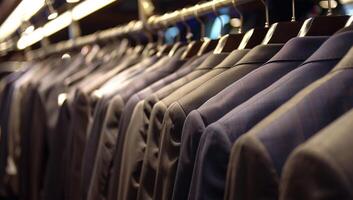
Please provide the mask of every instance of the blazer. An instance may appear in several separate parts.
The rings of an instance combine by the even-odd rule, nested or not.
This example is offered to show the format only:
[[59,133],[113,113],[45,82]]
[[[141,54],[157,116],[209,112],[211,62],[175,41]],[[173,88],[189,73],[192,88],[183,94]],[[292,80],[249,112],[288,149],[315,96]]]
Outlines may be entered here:
[[[99,77],[102,79],[99,81],[95,82],[95,84],[90,84],[84,85],[87,87],[80,87],[73,92],[73,96],[70,105],[70,114],[71,120],[69,128],[64,131],[68,133],[65,150],[60,147],[64,153],[65,166],[64,168],[65,182],[63,182],[64,186],[64,195],[66,199],[77,199],[81,197],[80,190],[82,186],[80,185],[81,181],[82,165],[84,154],[86,142],[87,133],[89,124],[90,123],[91,113],[93,113],[94,105],[95,101],[97,101],[95,96],[89,94],[93,89],[98,86],[96,84],[103,84],[100,81],[109,79],[114,74],[124,70],[129,71],[130,68],[126,70],[125,69],[140,60],[134,55],[127,58],[119,66],[103,76]],[[59,134],[65,134],[64,132]]]
[[42,98],[37,89],[39,85],[33,83],[28,86],[27,92],[24,97],[23,101],[21,101],[21,122],[20,126],[21,134],[20,136],[21,140],[20,147],[21,145],[21,154],[19,170],[20,180],[20,199],[33,200],[41,198],[41,193],[44,177],[45,163],[47,155],[45,150],[48,146],[47,135],[46,136],[47,130],[46,123],[43,123],[46,119],[44,104]]
[[[145,129],[147,137],[147,148],[144,156],[144,160],[141,172],[140,185],[138,193],[138,199],[143,199],[152,198],[153,194],[153,187],[157,168],[156,167],[156,160],[157,158],[155,152],[159,145],[158,136],[153,135],[155,134],[159,135],[160,129],[158,129],[160,123],[162,122],[164,114],[169,104],[182,95],[189,92],[193,89],[224,70],[224,68],[218,69],[220,68],[214,69],[214,67],[221,63],[224,58],[229,54],[227,53],[220,54],[212,54],[205,60],[201,64],[197,69],[197,71],[189,75],[162,89],[145,100],[145,108],[149,108],[150,118],[144,122],[148,124]],[[159,101],[159,97],[163,97],[164,95],[163,101]],[[239,54],[239,60],[243,55],[243,53]],[[153,105],[153,108],[150,106]]]
[[[119,107],[122,108],[123,106],[122,102],[116,102],[120,100],[117,98],[115,99],[110,96],[112,95],[103,95],[103,98],[97,98],[98,103],[95,109],[95,113],[92,120],[93,121],[90,126],[87,133],[88,134],[87,145],[84,151],[83,160],[81,179],[81,195],[83,199],[87,199],[92,178],[99,144],[101,144],[102,132],[107,130],[106,126],[109,119],[110,123],[116,124],[120,121],[114,122],[117,120],[115,116],[115,111],[113,108]],[[123,87],[125,79],[129,79],[130,74],[140,74],[143,72],[135,72],[135,69],[139,68],[140,70],[144,70],[151,66],[157,64],[162,65],[169,60],[163,59],[165,61],[154,63],[156,57],[146,59],[132,67],[120,73],[115,77],[106,83],[108,86],[110,81],[114,81],[117,85],[117,87]],[[111,128],[110,133],[116,136],[117,131]],[[102,93],[105,93],[103,85]]]
[[353,120],[353,110],[351,110],[322,130],[306,142],[295,149],[291,154],[285,164],[281,180],[280,191],[280,199],[286,200],[299,199],[307,200],[328,199],[338,199],[347,200],[353,198],[352,189],[352,165],[353,155],[352,151],[347,151],[352,145],[353,135],[351,131],[353,127],[352,118]]
[[157,177],[155,185],[154,199],[171,199],[172,197],[174,182],[178,160],[180,143],[182,128],[186,117],[192,110],[196,109],[203,104],[203,103],[229,85],[235,82],[253,70],[259,67],[267,61],[281,49],[283,45],[278,44],[274,45],[265,45],[256,47],[250,51],[239,61],[231,68],[214,77],[193,91],[179,99],[168,108],[163,120],[161,138],[162,138],[159,156],[159,163]]
[[[114,110],[111,108],[109,109],[109,113],[107,113],[108,107],[112,97],[102,96],[104,97],[96,100],[98,101],[92,121],[91,125],[87,132],[88,136],[87,145],[84,152],[81,178],[81,195],[83,199],[87,199],[88,192],[90,183],[92,178],[94,165],[97,153],[98,146],[100,142],[100,137],[103,127],[107,124],[105,123],[106,115],[110,116],[114,115]],[[118,85],[122,85],[116,82],[118,78],[122,82],[130,76],[126,74],[136,74],[142,72],[135,72],[135,68],[140,70],[144,70],[152,65],[156,64],[157,57],[151,57],[144,60],[132,67],[118,74],[117,76],[106,83],[108,85],[110,81],[115,81]],[[104,93],[104,89],[103,89],[102,93]],[[111,106],[115,103],[111,103]],[[116,118],[112,118],[112,120]]]
[[[263,197],[274,198],[278,198],[278,192],[279,178],[282,173],[282,168],[289,154],[300,144],[351,108],[352,104],[352,89],[350,88],[352,76],[352,70],[350,70],[351,63],[350,57],[353,51],[350,51],[348,55],[328,74],[319,80],[304,89],[289,101],[259,123],[240,139],[235,145],[232,151],[232,167],[228,168],[234,170],[231,175],[227,174],[231,181],[232,189],[226,190],[235,192],[233,198],[258,198]],[[311,57],[310,61],[314,63],[314,60],[338,60],[345,55],[353,43],[352,36],[353,32],[345,32],[332,37]],[[251,159],[255,153],[257,159]],[[300,79],[301,84],[306,79]],[[325,66],[321,64],[320,69]],[[244,157],[244,152],[248,155]],[[244,171],[246,165],[246,175]],[[252,191],[248,193],[243,191]]]
[[[0,136],[0,189],[0,194],[7,194],[5,195],[11,194],[15,195],[19,193],[19,188],[18,184],[12,184],[8,177],[10,175],[6,173],[6,169],[8,162],[8,157],[13,156],[14,164],[18,167],[19,162],[16,162],[17,158],[13,155],[11,155],[10,149],[12,144],[9,141],[9,116],[11,112],[10,108],[13,103],[14,88],[13,84],[23,76],[23,72],[17,72],[12,74],[5,78],[4,82],[5,82],[4,88],[3,88],[1,97],[0,118],[0,127],[1,131]],[[18,180],[18,175],[14,178]],[[17,148],[15,146],[11,148]],[[15,182],[18,183],[18,181]]]
[[[127,81],[127,83],[112,93],[108,94],[108,97],[112,96],[114,100],[111,109],[113,111],[106,113],[114,115],[107,115],[103,127],[104,128],[100,134],[99,143],[104,144],[100,148],[100,144],[98,144],[97,156],[95,156],[95,165],[97,158],[101,160],[100,156],[103,156],[103,165],[98,160],[97,165],[103,166],[103,169],[95,167],[93,175],[88,194],[88,199],[94,199],[105,198],[107,189],[108,178],[116,177],[116,170],[115,165],[110,169],[111,164],[106,164],[106,162],[112,160],[107,158],[112,157],[115,152],[115,145],[110,144],[119,142],[111,140],[118,140],[117,136],[120,126],[119,122],[122,116],[124,107],[129,98],[136,93],[154,82],[176,71],[184,62],[179,59],[181,55],[181,49],[176,55],[157,64],[146,69],[146,72],[134,77]],[[104,176],[105,173],[109,172],[109,170],[113,173],[112,176]],[[107,150],[103,148],[108,148],[109,153],[106,155]],[[112,132],[114,132],[113,136],[117,137],[112,139]],[[109,134],[109,136],[105,135]]]
[[[131,139],[129,138],[135,138],[136,135],[142,136],[141,140],[145,141],[146,136],[138,133],[144,132],[143,131],[145,126],[145,122],[143,119],[139,119],[141,115],[144,115],[144,111],[146,111],[146,109],[144,109],[144,100],[138,103],[135,107],[134,111],[129,124],[128,130],[125,131],[125,133],[123,131],[122,134],[126,134],[127,138],[126,139],[128,143]],[[179,78],[178,80],[166,86],[158,91],[162,91],[166,88],[179,87],[177,86],[181,85],[186,82],[185,78]],[[207,54],[198,58],[193,62],[190,65],[190,67],[188,63],[184,64],[188,66],[187,69],[188,68],[192,68],[196,67],[207,58]],[[137,152],[130,151],[129,155],[129,156],[132,163],[135,154],[138,157]],[[187,77],[192,77],[190,76],[195,75],[195,72],[201,72],[206,70],[195,69],[194,71],[187,75]],[[135,190],[136,185],[132,185],[133,188],[129,188],[128,190],[129,195],[133,195]],[[139,177],[130,177],[132,178],[136,178],[135,182],[139,182]],[[124,159],[124,164],[125,162],[127,166],[130,162]],[[138,143],[138,139],[132,141]],[[137,145],[130,145],[133,146],[137,149]],[[139,169],[134,168],[133,171],[137,170],[141,170]],[[143,157],[143,151],[141,157],[142,159]],[[134,175],[140,174],[136,172]],[[142,100],[144,98],[138,97]]]
[[219,119],[235,107],[239,105],[277,80],[300,65],[306,59],[328,38],[326,37],[305,37],[303,38],[295,38],[286,43],[280,51],[265,64],[229,86],[210,99],[197,109],[191,112],[187,117],[184,123],[182,133],[179,160],[173,192],[173,199],[187,199],[188,195],[195,158],[197,149],[201,135],[208,125]]
[[[287,74],[267,88],[232,110],[216,122],[208,126],[202,135],[200,141],[196,156],[195,166],[192,177],[192,182],[189,197],[197,199],[210,195],[216,196],[221,199],[224,195],[229,154],[233,142],[237,140],[239,136],[248,130],[260,120],[265,117],[286,101],[293,96],[300,90],[319,78],[323,76],[331,70],[344,54],[349,45],[343,42],[348,37],[348,36],[334,37],[329,39],[311,56],[303,64]],[[328,60],[326,59],[330,54],[330,50],[339,50],[340,54]],[[253,194],[259,194],[256,192],[250,192]],[[336,45],[341,43],[341,47]],[[217,172],[217,176],[213,175]],[[218,155],[216,157],[211,155]]]
[[[116,153],[120,154],[119,160],[124,162],[120,162],[120,169],[119,184],[118,199],[136,199],[137,195],[137,190],[135,184],[131,184],[132,178],[134,175],[134,167],[136,156],[136,152],[138,140],[134,134],[133,136],[133,131],[137,129],[138,134],[139,128],[144,123],[142,119],[136,121],[137,115],[135,112],[137,104],[151,94],[164,86],[169,84],[179,78],[184,76],[189,73],[197,67],[204,59],[200,60],[198,56],[190,60],[181,67],[181,69],[170,75],[164,78],[130,98],[124,110],[123,115],[120,121],[121,127],[122,127],[119,131],[120,143],[115,146],[117,146]],[[135,121],[130,121],[134,118],[131,117],[135,117]],[[137,179],[137,183],[140,178]]]

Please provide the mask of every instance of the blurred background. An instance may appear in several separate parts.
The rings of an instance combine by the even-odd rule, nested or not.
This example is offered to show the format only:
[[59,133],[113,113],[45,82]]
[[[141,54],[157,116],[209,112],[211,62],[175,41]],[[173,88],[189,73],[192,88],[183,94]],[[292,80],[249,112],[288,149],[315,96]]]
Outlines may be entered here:
[[[149,16],[162,14],[186,7],[201,3],[206,1],[192,0],[85,0],[87,1],[74,0],[0,0],[0,61],[16,61],[24,59],[24,52],[40,48],[43,46],[90,34],[130,22],[132,20],[147,20]],[[44,38],[28,47],[23,50],[18,49],[16,45],[21,36],[29,34],[68,11],[85,2],[88,2],[86,7],[82,6],[81,10],[88,11],[91,6],[100,8],[91,13],[83,13],[83,16],[76,20],[72,21],[69,26],[49,36]],[[233,8],[229,7],[220,10],[216,13],[212,13],[201,17],[206,26],[206,36],[210,38],[217,38],[221,31],[225,33],[236,31],[239,25],[239,13]],[[254,2],[238,8],[243,15],[244,19],[243,28],[245,31],[253,27],[263,26],[265,21],[264,14],[264,7],[259,0],[254,0]],[[302,20],[312,16],[325,15],[327,11],[327,0],[296,0],[296,15],[298,20]],[[267,0],[267,4],[269,9],[270,22],[287,21],[291,20],[291,0]],[[334,14],[341,15],[343,14],[352,15],[353,11],[353,0],[331,0]],[[166,42],[172,42],[174,38],[178,33],[185,34],[185,27],[181,24],[177,24],[173,27],[169,27],[165,32],[165,36]],[[200,36],[200,26],[196,19],[191,19],[186,22],[192,27],[194,34],[194,39]],[[21,4],[25,4],[20,12]]]

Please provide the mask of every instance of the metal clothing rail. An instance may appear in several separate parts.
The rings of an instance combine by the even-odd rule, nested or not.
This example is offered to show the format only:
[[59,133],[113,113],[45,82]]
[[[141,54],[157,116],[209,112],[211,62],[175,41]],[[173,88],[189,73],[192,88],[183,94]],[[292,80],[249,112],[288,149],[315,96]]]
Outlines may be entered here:
[[133,21],[125,25],[120,26],[110,29],[98,32],[85,36],[51,45],[42,48],[31,52],[31,57],[37,58],[40,57],[69,50],[73,48],[79,47],[99,41],[130,34],[143,31],[145,27],[152,29],[157,29],[175,24],[183,20],[187,20],[191,18],[195,17],[195,13],[200,16],[208,13],[215,12],[213,10],[235,5],[238,6],[246,4],[255,1],[253,0],[213,0],[208,2],[202,3],[197,5],[161,15],[155,15],[150,17],[147,22],[137,21]]
[[143,23],[140,21],[132,21],[125,25],[120,26],[109,29],[84,36],[74,39],[72,39],[54,44],[43,47],[37,50],[32,50],[34,51],[29,52],[29,56],[33,59],[40,58],[52,54],[64,52],[74,48],[78,48],[86,45],[98,42],[107,40],[113,38],[123,36],[130,33],[142,31],[143,27]]

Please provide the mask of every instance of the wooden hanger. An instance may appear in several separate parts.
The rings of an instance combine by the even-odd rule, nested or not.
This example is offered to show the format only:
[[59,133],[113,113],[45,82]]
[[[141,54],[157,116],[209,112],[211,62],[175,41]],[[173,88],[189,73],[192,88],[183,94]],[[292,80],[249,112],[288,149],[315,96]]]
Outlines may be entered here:
[[[179,30],[179,33],[177,38],[177,42],[175,42],[168,54],[169,57],[172,57],[174,54],[175,56],[175,54],[180,47],[184,46],[183,42],[181,40],[181,30]],[[182,19],[182,15],[180,13],[182,12],[178,11],[174,11],[178,14],[175,14],[181,17],[181,21]]]
[[332,16],[332,13],[331,0],[328,0],[328,11],[327,16],[323,16],[313,17],[306,20],[305,21],[298,35],[299,37],[310,36],[328,36],[332,35],[339,30],[345,26],[349,17],[350,16]]
[[243,17],[242,13],[237,9],[236,4],[236,0],[232,0],[233,6],[235,10],[240,16],[241,26],[240,24],[239,32],[236,34],[229,34],[222,36],[214,51],[215,54],[226,52],[230,52],[236,49],[237,49],[245,35],[246,34],[242,33]]
[[292,0],[292,14],[291,21],[289,22],[279,22],[272,24],[262,44],[285,43],[292,38],[296,37],[298,34],[301,28],[303,23],[302,22],[298,22],[296,21],[295,8],[295,0]]
[[269,28],[269,16],[268,7],[266,3],[262,0],[261,1],[264,6],[265,10],[265,26],[262,28],[254,28],[246,32],[238,48],[239,49],[250,49],[260,44],[264,39],[265,38]]
[[[200,5],[196,4],[195,7],[194,15],[195,19],[199,22],[201,30],[200,33],[201,33],[200,38],[200,40],[196,41],[190,41],[184,53],[183,53],[181,58],[184,60],[192,57],[197,55],[204,43],[205,26],[203,22],[200,18],[198,14],[197,7]],[[188,25],[188,31],[192,30],[191,29]],[[183,13],[182,14],[183,16]]]

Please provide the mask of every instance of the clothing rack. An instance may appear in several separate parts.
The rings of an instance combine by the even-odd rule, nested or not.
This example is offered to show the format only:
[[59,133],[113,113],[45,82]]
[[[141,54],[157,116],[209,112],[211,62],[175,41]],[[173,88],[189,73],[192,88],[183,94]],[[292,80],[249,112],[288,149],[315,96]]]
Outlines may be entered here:
[[159,29],[162,27],[166,27],[177,23],[183,20],[187,20],[195,17],[195,13],[200,16],[209,13],[213,12],[217,9],[223,8],[229,6],[238,6],[246,4],[256,0],[213,0],[208,2],[202,3],[197,5],[161,15],[155,15],[150,17],[146,22],[138,21],[131,21],[130,23],[88,35],[72,39],[55,44],[40,48],[40,49],[30,52],[30,58],[38,58],[52,54],[57,53],[63,52],[71,49],[80,47],[97,42],[106,40],[127,35],[130,35],[134,33],[143,31],[145,28],[152,29]]

